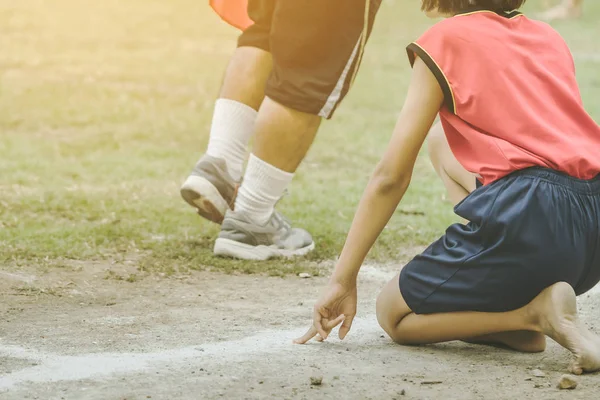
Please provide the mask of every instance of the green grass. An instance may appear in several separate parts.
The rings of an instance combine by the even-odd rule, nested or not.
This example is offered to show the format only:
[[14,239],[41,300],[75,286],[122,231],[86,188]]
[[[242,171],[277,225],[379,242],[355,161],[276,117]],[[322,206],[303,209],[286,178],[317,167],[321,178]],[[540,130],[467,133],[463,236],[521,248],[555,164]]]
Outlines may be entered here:
[[[334,259],[339,252],[359,198],[370,173],[386,145],[405,94],[409,73],[404,47],[432,24],[418,11],[418,1],[385,1],[355,86],[333,121],[324,124],[313,148],[292,183],[291,194],[280,203],[280,209],[296,223],[310,230],[317,240],[317,250],[305,260],[253,263],[214,258],[210,252],[219,227],[200,220],[179,197],[178,187],[205,148],[213,105],[227,60],[235,46],[236,31],[220,22],[202,0],[103,0],[57,0],[50,2],[38,0],[0,0],[0,211],[0,263],[62,266],[65,260],[136,259],[141,271],[183,272],[192,269],[212,268],[232,272],[280,274],[319,270],[320,262]],[[370,256],[372,261],[389,262],[439,236],[455,218],[449,204],[443,200],[444,192],[424,154],[419,159],[412,187]],[[581,21],[556,23],[575,53],[582,93],[589,112],[600,121],[600,3],[587,0],[585,17]],[[530,0],[528,7],[532,11],[539,3]]]

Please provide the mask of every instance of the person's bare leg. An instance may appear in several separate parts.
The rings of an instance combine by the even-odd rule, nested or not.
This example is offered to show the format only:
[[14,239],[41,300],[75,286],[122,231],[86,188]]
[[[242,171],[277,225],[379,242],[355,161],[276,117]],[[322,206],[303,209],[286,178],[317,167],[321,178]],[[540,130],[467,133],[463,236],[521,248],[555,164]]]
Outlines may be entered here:
[[583,0],[563,0],[561,3],[549,9],[541,14],[540,18],[548,21],[573,18],[578,18],[582,15],[582,10]]
[[253,152],[258,158],[284,171],[294,173],[304,158],[314,140],[321,121],[321,117],[293,110],[266,97],[260,109],[255,128],[256,130]]
[[571,0],[571,16],[575,18],[577,18],[581,17],[583,8],[583,0]]
[[252,221],[260,225],[266,223],[272,215],[275,204],[280,198],[291,181],[296,170],[313,142],[321,121],[319,116],[294,110],[266,97],[259,111],[255,127],[255,138],[253,150],[235,205],[235,210],[241,212]]
[[267,80],[272,70],[273,63],[271,54],[264,50],[253,47],[239,47],[235,51],[228,65],[220,92],[219,97],[240,102],[256,110],[260,107],[265,96],[264,93]]
[[235,203],[234,211],[226,216],[219,237],[215,243],[214,254],[244,259],[262,260],[274,257],[302,256],[313,250],[315,245],[311,235],[305,230],[293,227],[274,208],[290,183],[298,166],[304,158],[314,139],[322,119],[318,116],[294,110],[266,97],[259,111],[255,127],[256,133],[254,148],[249,160]]
[[600,338],[592,333],[579,322],[577,314],[575,293],[570,285],[560,282],[545,289],[529,304],[519,309],[507,312],[496,313],[474,312],[464,312],[418,315],[413,313],[404,300],[398,287],[398,278],[396,277],[385,286],[377,300],[377,318],[382,327],[394,341],[400,344],[411,345],[436,343],[457,340],[463,340],[493,334],[524,331],[536,332],[547,335],[572,352],[576,358],[570,368],[571,372],[578,374],[600,370]]
[[468,194],[475,190],[475,175],[467,171],[457,160],[451,151],[441,124],[439,123],[433,127],[429,133],[427,141],[429,155],[434,168],[447,190],[449,198],[454,205],[463,200]]

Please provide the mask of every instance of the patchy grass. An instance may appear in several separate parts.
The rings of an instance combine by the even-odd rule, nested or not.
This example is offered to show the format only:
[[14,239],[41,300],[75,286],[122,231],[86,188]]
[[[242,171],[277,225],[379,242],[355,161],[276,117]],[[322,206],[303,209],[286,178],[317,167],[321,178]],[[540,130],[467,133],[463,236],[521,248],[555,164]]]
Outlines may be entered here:
[[[206,146],[213,102],[228,58],[235,46],[236,31],[220,22],[203,2],[188,0],[134,0],[128,1],[56,0],[48,3],[40,0],[0,1],[0,230],[0,263],[31,264],[59,267],[66,260],[110,259],[118,264],[133,255],[140,271],[172,274],[207,268],[233,272],[281,275],[306,271],[317,275],[339,252],[359,198],[370,173],[386,145],[405,94],[409,73],[404,47],[432,24],[418,11],[418,2],[385,1],[353,91],[332,121],[325,123],[310,153],[292,185],[292,195],[281,202],[280,209],[297,224],[314,233],[318,249],[305,260],[261,262],[246,262],[213,258],[211,250],[219,228],[203,221],[179,198],[178,187]],[[420,157],[410,191],[369,257],[376,262],[390,262],[411,247],[429,243],[456,219],[424,154]],[[588,1],[583,21],[556,23],[574,51],[584,100],[595,119],[600,121],[600,42],[600,4]],[[108,279],[137,280],[136,274]],[[538,6],[538,2],[529,1],[529,10]]]

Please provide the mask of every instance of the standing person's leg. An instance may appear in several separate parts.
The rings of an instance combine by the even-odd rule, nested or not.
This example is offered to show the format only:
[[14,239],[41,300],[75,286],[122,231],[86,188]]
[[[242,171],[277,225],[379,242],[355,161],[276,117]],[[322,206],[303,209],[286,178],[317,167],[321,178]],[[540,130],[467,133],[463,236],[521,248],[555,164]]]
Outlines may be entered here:
[[181,187],[182,197],[204,217],[220,224],[227,209],[231,208],[234,202],[236,187],[242,176],[244,162],[247,156],[247,147],[253,133],[258,110],[264,99],[266,82],[272,71],[272,59],[270,51],[270,29],[275,0],[249,0],[248,13],[255,23],[239,36],[238,46],[233,55],[227,68],[219,97],[215,104],[207,152],[197,163],[192,173]]
[[263,259],[279,256],[304,255],[315,247],[309,232],[293,227],[273,209],[292,179],[294,173],[312,144],[322,118],[329,118],[348,91],[358,68],[366,40],[381,0],[341,0],[298,2],[291,0],[280,0],[275,7],[271,35],[271,50],[273,57],[273,72],[267,83],[265,99],[260,109],[256,124],[256,141],[235,205],[235,211],[227,214],[215,246],[215,254],[247,259]]

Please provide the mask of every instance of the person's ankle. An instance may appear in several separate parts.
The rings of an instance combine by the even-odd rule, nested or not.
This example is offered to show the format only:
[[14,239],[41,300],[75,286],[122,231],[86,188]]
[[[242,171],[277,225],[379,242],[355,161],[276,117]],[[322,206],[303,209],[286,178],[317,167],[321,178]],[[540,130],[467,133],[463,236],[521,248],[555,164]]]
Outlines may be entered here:
[[249,220],[260,225],[265,225],[269,220],[273,214],[275,205],[282,196],[293,177],[293,174],[281,170],[251,154],[243,181],[238,192],[235,207],[236,212],[243,214]]
[[534,301],[519,310],[522,314],[523,320],[525,324],[525,329],[523,330],[528,330],[538,332],[544,332],[544,328],[543,323],[544,319],[539,309],[536,307]]

